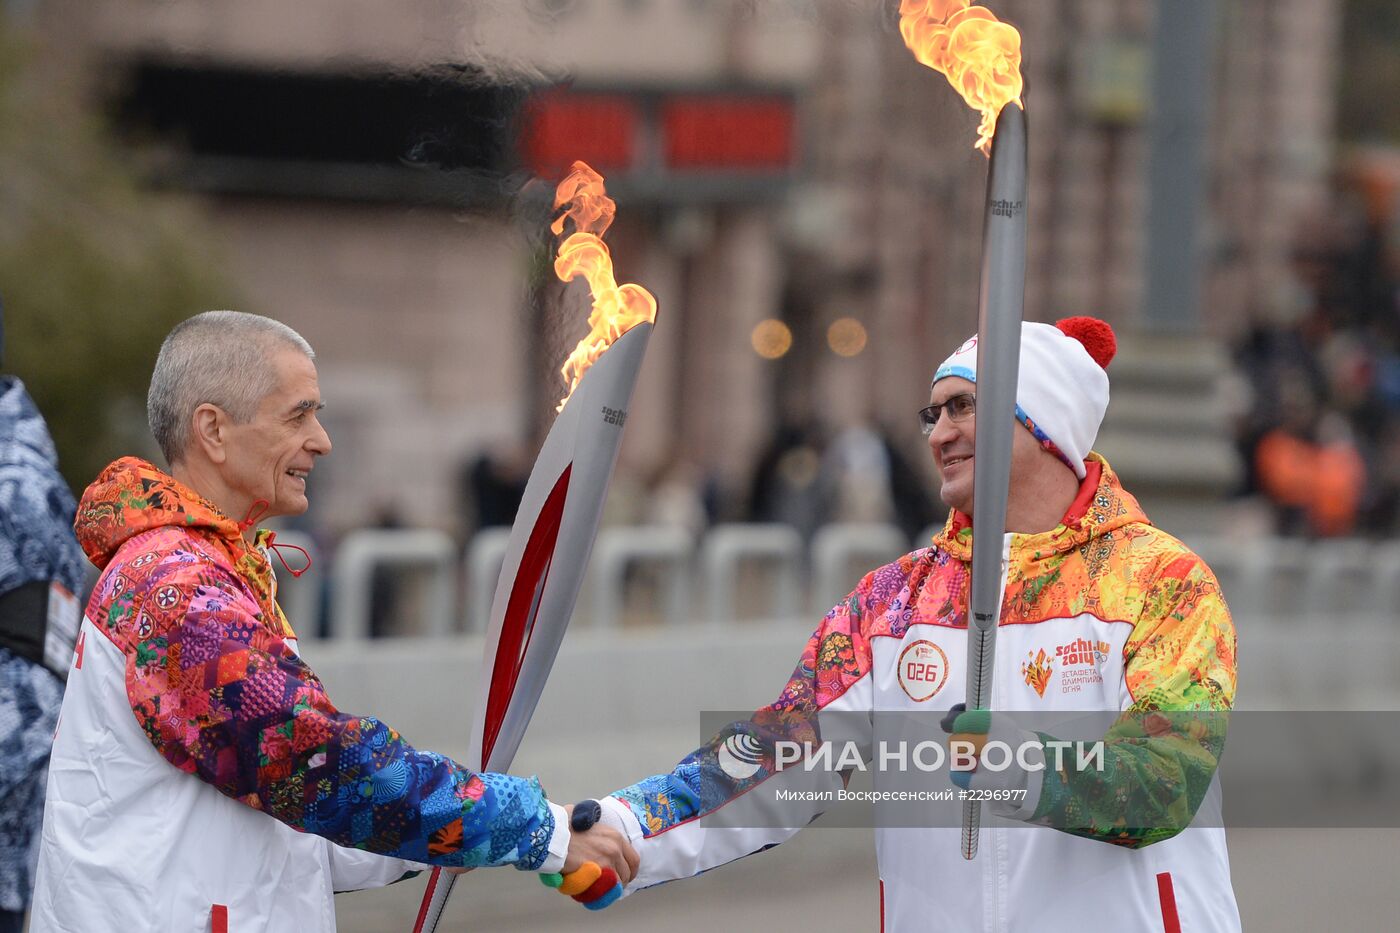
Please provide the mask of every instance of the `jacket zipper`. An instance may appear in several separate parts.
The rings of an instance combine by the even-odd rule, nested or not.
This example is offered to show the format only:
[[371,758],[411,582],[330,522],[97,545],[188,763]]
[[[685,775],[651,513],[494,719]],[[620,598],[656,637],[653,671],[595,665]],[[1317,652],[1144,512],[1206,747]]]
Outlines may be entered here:
[[[990,933],[1007,933],[1005,920],[1002,915],[1001,904],[1004,872],[1003,833],[988,826],[985,831],[988,838],[988,860],[983,870],[990,873],[991,885],[984,885],[984,891],[988,893],[988,898],[985,928]],[[1005,533],[1002,542],[1000,583],[998,590],[998,629],[1001,621],[1001,611],[1007,581],[1012,534]],[[991,686],[990,709],[1000,709],[1003,691],[999,689],[999,680],[994,671]],[[986,810],[985,804],[982,811],[985,818]]]

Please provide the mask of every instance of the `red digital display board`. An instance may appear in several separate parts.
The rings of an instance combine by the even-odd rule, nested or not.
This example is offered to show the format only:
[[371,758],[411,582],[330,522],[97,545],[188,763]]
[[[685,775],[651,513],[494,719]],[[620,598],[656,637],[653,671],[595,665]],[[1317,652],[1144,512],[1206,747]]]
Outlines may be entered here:
[[668,168],[679,170],[788,170],[793,164],[795,119],[791,100],[783,97],[761,97],[726,94],[672,96],[662,101],[661,110],[665,163]]
[[579,93],[556,91],[542,94],[531,101],[524,114],[521,143],[522,156],[533,173],[545,178],[556,178],[565,175],[575,160],[582,160],[601,172],[632,168],[638,121],[638,107],[634,100],[623,94]]
[[[769,175],[793,170],[797,158],[795,106],[791,97],[776,93],[723,91],[678,93],[638,92],[583,92],[557,88],[534,97],[524,110],[520,148],[527,166],[540,177],[557,178],[565,174],[575,160],[582,160],[604,174],[616,172],[661,173],[672,177],[712,173]],[[655,149],[641,146],[639,140],[655,140]]]

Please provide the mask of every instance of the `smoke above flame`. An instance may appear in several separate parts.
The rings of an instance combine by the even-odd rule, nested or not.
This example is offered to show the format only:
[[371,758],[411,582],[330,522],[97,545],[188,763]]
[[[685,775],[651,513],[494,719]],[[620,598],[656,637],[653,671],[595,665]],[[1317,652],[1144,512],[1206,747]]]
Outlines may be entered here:
[[636,284],[617,285],[610,250],[601,238],[616,217],[616,204],[606,193],[603,177],[582,161],[575,161],[569,175],[557,186],[554,207],[563,211],[550,226],[554,235],[562,235],[567,222],[572,220],[574,231],[560,243],[554,265],[556,276],[566,283],[579,276],[586,280],[592,297],[592,310],[588,319],[590,330],[579,342],[564,363],[561,371],[568,389],[557,410],[561,411],[577,387],[584,373],[612,344],[632,327],[643,322],[654,322],[657,308],[656,300],[647,290]]
[[982,114],[976,148],[989,156],[997,116],[1008,102],[1022,106],[1021,35],[1015,28],[1001,21],[986,7],[969,5],[969,0],[900,0],[900,31],[905,43],[921,63],[943,74],[969,105]]

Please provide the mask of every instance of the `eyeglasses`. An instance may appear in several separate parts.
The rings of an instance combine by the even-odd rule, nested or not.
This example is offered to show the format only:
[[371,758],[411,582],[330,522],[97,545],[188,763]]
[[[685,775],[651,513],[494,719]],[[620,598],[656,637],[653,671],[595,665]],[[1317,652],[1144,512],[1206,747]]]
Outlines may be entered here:
[[922,434],[927,437],[931,435],[941,416],[945,412],[954,423],[964,422],[976,412],[975,395],[970,393],[962,393],[951,397],[941,404],[931,405],[919,411],[918,415]]

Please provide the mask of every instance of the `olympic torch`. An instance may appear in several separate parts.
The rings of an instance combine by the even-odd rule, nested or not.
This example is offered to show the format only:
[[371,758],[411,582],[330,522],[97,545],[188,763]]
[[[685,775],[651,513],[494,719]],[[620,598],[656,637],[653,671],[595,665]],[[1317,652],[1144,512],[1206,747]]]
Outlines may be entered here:
[[[655,319],[656,305],[651,295],[637,285],[616,285],[602,233],[612,220],[614,205],[603,193],[602,178],[579,162],[560,188],[555,207],[567,204],[578,229],[562,243],[555,266],[559,278],[586,277],[593,295],[592,329],[575,350],[564,370],[571,387],[537,457],[511,531],[493,600],[483,659],[483,682],[466,763],[482,771],[507,771],[538,702],[575,605],[596,533],[633,391]],[[436,930],[456,876],[433,869],[413,933],[431,933]],[[563,232],[563,216],[554,231]]]
[[[988,709],[1000,602],[1000,544],[1005,524],[1023,301],[1026,246],[1026,122],[1022,104],[1021,33],[984,6],[973,5],[969,0],[900,0],[900,28],[903,40],[918,61],[943,75],[971,107],[981,113],[976,148],[989,156],[978,330],[977,429],[974,456],[974,539],[969,613],[967,705],[969,709]],[[964,808],[962,850],[968,860],[977,854],[981,804],[969,800]]]
[[[1006,104],[997,118],[988,174],[981,276],[977,352],[977,430],[975,439],[972,570],[968,631],[967,709],[989,709],[1001,595],[1001,542],[1005,527],[1015,415],[1026,256],[1026,215],[1027,171],[1026,116],[1019,104]],[[977,855],[982,805],[969,799],[963,807],[962,852],[969,861]]]

